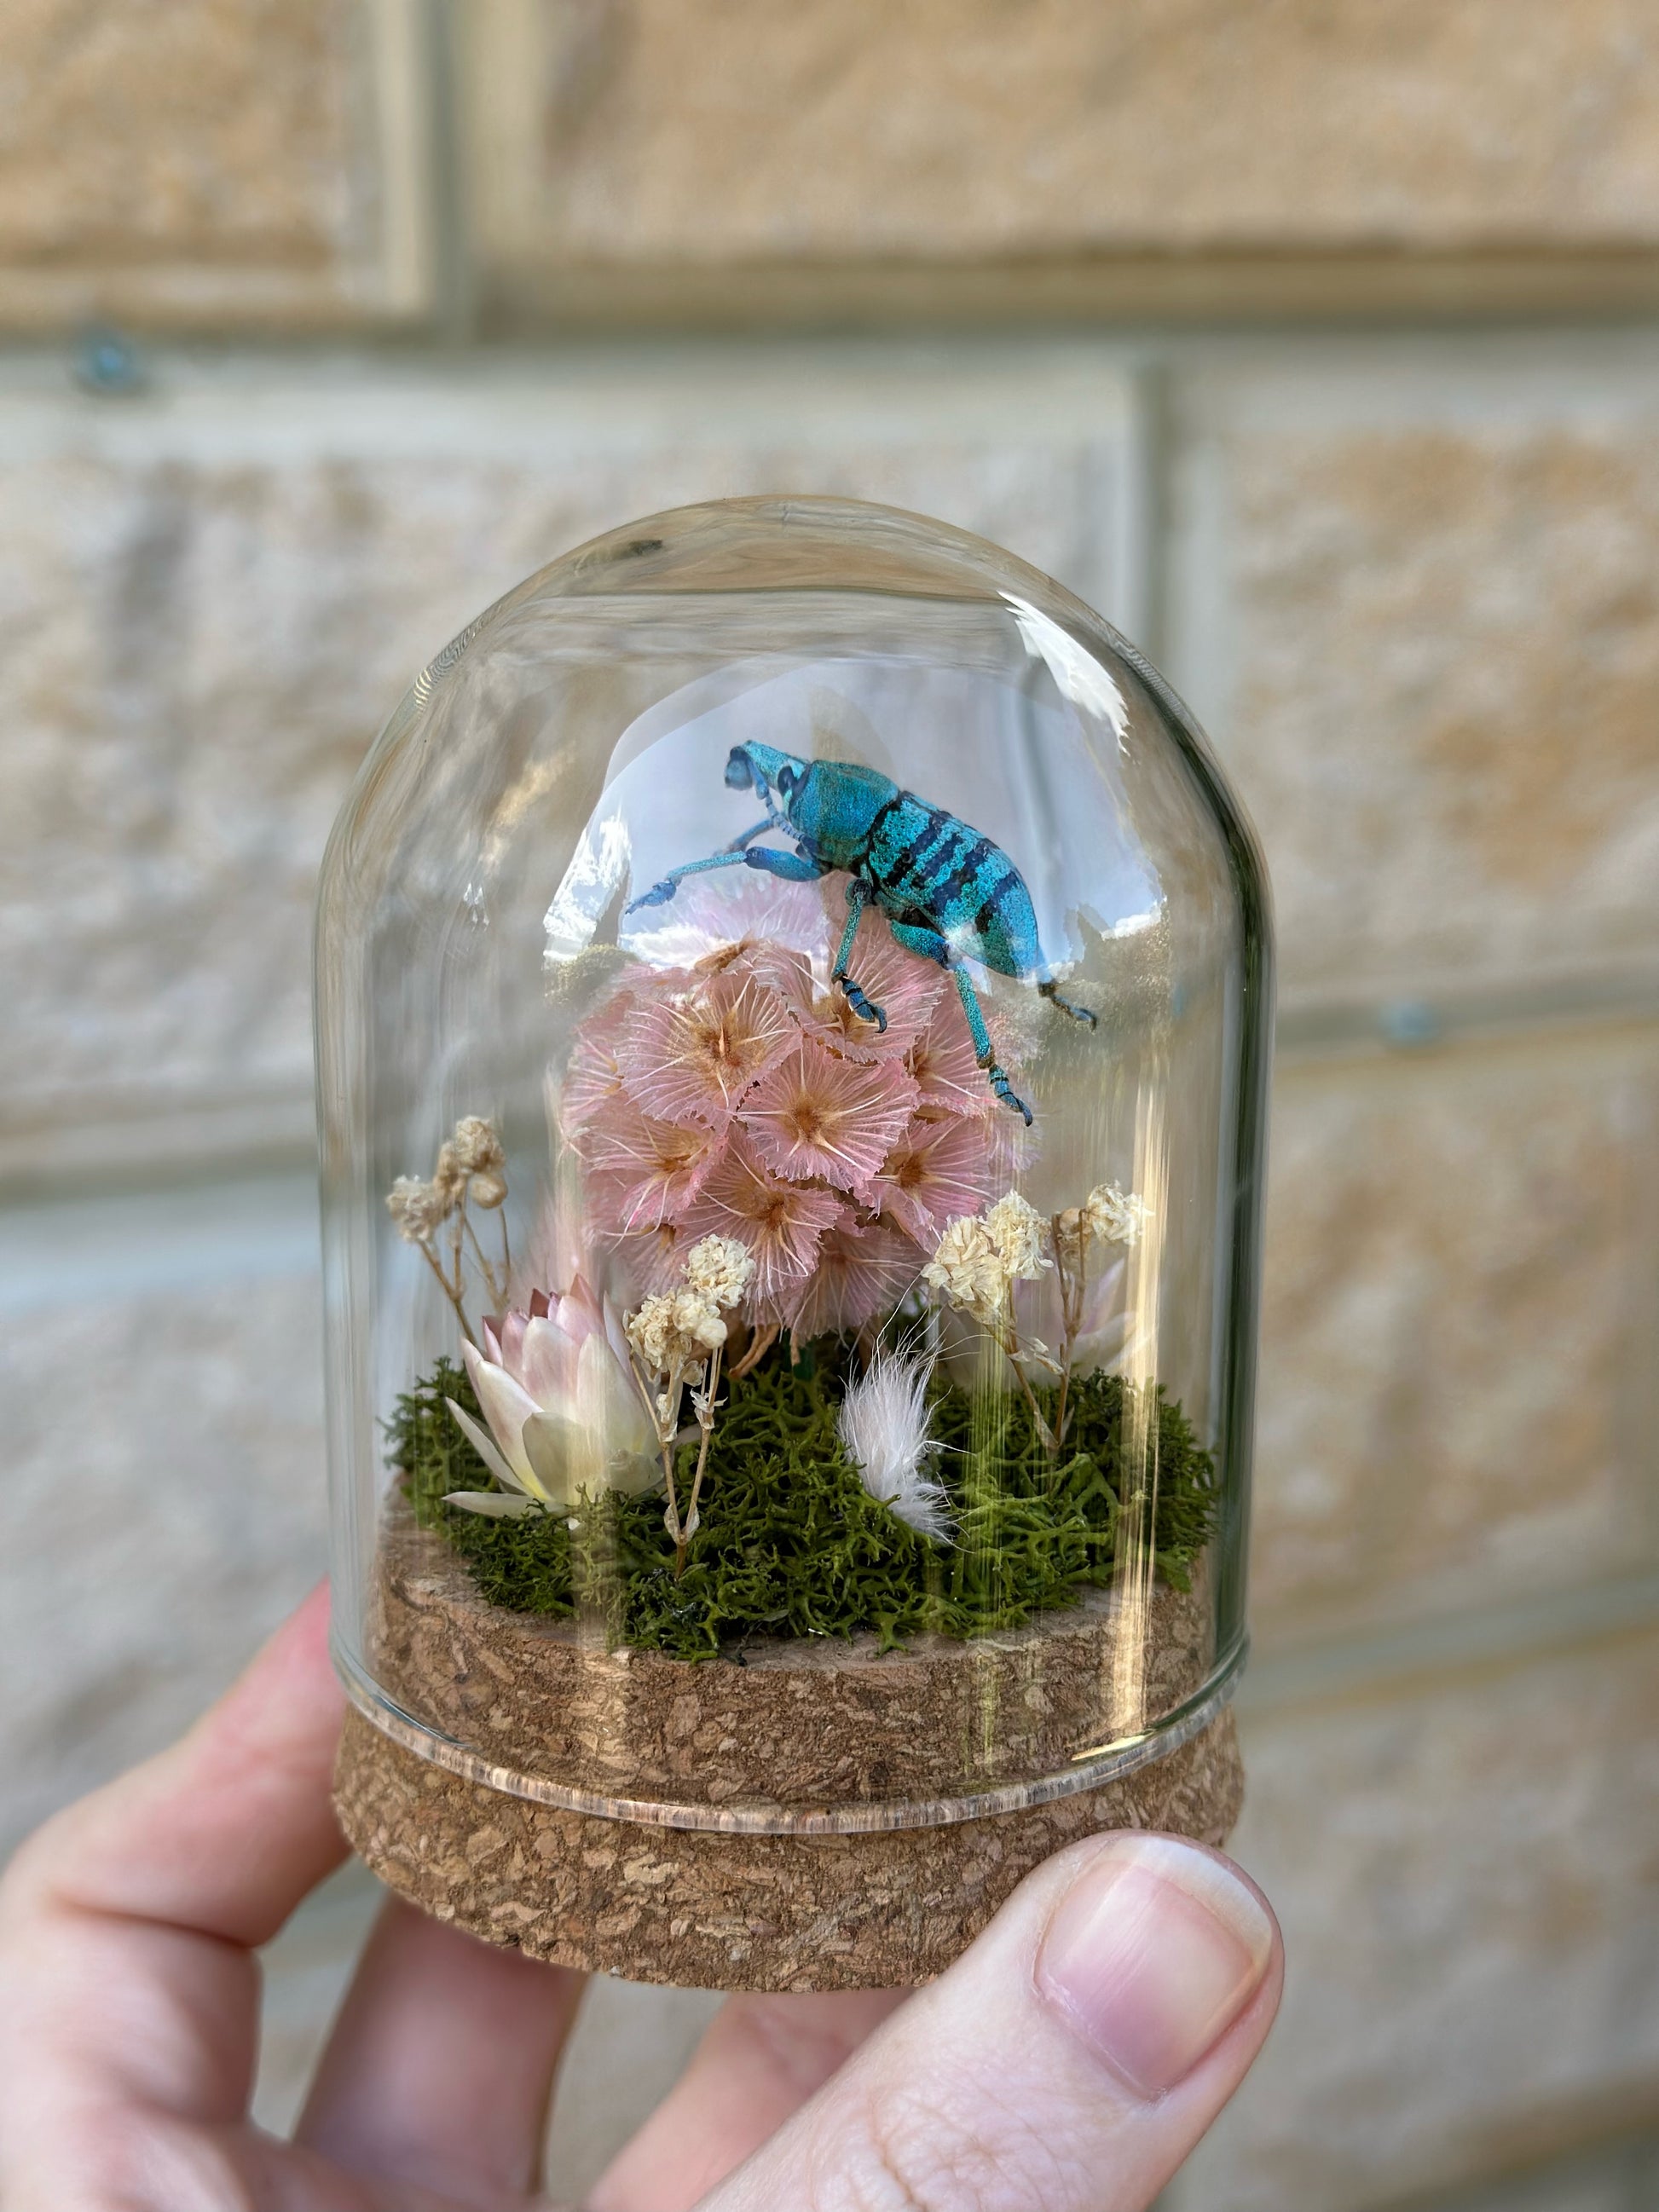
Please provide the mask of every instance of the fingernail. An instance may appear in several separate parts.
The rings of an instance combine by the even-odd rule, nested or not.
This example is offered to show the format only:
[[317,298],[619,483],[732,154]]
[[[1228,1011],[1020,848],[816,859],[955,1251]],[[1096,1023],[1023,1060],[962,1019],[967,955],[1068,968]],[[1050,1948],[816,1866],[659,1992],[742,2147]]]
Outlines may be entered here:
[[1161,2096],[1183,2080],[1241,2013],[1261,1984],[1273,1948],[1273,1923],[1257,1897],[1226,1864],[1170,1838],[1136,1836],[1117,1838],[1087,1867],[1057,1906],[1039,1951],[1036,1979],[1042,1995],[1136,2093],[1147,2100]]

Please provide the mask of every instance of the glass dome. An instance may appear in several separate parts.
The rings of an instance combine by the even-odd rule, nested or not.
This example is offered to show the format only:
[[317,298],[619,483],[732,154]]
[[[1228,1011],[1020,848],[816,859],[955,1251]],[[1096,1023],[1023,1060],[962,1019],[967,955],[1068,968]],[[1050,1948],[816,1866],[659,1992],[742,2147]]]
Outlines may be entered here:
[[337,1660],[358,1712],[384,1741],[483,1792],[583,1817],[736,1838],[894,1833],[981,1820],[1090,1791],[1176,1750],[1215,1719],[1241,1663],[1270,958],[1266,884],[1255,840],[1192,720],[1140,654],[1055,584],[975,538],[912,515],[843,501],[771,498],[690,507],[620,529],[550,564],[478,619],[422,672],[367,760],[331,841],[319,902],[317,978]]

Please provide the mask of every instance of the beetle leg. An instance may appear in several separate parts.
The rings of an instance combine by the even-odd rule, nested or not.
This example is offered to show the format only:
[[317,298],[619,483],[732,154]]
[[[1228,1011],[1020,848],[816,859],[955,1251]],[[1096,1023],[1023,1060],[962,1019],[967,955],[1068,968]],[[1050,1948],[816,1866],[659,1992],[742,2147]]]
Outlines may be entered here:
[[965,969],[954,957],[947,940],[939,931],[918,925],[893,923],[890,926],[895,940],[906,949],[936,961],[951,973],[964,1013],[979,1066],[985,1071],[990,1086],[1000,1101],[1021,1114],[1028,1127],[1034,1121],[1030,1109],[1014,1091],[1007,1076],[995,1058],[994,1049],[975,991]]
[[1038,981],[1036,986],[1039,994],[1046,998],[1055,1006],[1073,1018],[1093,1029],[1098,1026],[1098,1018],[1096,1013],[1062,997],[1052,979],[1043,978]]
[[811,882],[820,879],[825,870],[802,854],[781,851],[773,848],[750,847],[740,857],[749,867],[785,881]]
[[[681,865],[629,905],[625,911],[630,913],[641,907],[670,902],[681,880],[686,876],[741,864],[784,880],[804,882],[817,880],[823,871],[800,854],[750,846],[728,849],[702,860]],[[755,836],[771,824],[763,823],[745,836]]]
[[1005,1104],[1021,1114],[1027,1127],[1032,1126],[1032,1110],[1013,1091],[1007,1076],[995,1059],[993,1045],[975,989],[964,967],[953,964],[951,971],[963,1006],[981,1067],[984,1070],[994,1095]]
[[880,1032],[884,1033],[888,1025],[884,1010],[869,1000],[860,986],[849,977],[847,969],[862,915],[871,897],[870,887],[856,876],[849,878],[846,894],[848,915],[832,975],[831,981],[839,986],[855,1014],[864,1020],[873,1022]]

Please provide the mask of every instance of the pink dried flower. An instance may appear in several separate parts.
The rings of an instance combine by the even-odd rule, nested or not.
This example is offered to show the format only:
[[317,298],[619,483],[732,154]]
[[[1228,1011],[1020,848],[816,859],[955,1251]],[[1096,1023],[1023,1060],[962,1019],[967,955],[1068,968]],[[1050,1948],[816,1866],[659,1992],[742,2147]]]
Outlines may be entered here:
[[836,1055],[809,1038],[802,1038],[789,1054],[768,1072],[742,1102],[741,1124],[757,1155],[777,1175],[792,1182],[818,1177],[839,1189],[861,1192],[881,1167],[886,1155],[907,1125],[915,1097],[915,1086],[898,1062],[862,1066]]
[[653,967],[667,963],[687,965],[732,948],[751,951],[791,948],[805,956],[822,951],[830,927],[825,910],[826,884],[793,884],[760,873],[739,870],[701,876],[682,883],[671,905],[645,909],[627,921],[624,940],[632,947],[647,952]]
[[616,1109],[624,1094],[617,1056],[628,1018],[635,1009],[636,999],[631,989],[619,989],[584,1021],[577,1034],[561,1094],[561,1111],[566,1129],[574,1132],[605,1117]]
[[655,1479],[655,1436],[631,1376],[619,1316],[579,1277],[563,1296],[535,1293],[527,1307],[484,1322],[483,1348],[464,1342],[462,1354],[488,1429],[450,1399],[451,1413],[497,1480],[501,1494],[461,1491],[445,1501],[477,1513],[510,1516],[539,1508],[561,1510],[606,1487],[637,1492]]
[[[885,917],[866,913],[855,939],[848,969],[872,1004],[880,1006],[886,1020],[885,1030],[856,1014],[839,985],[820,986],[794,956],[780,957],[769,949],[756,957],[756,969],[783,998],[805,1032],[854,1060],[871,1060],[901,1057],[921,1034],[946,983],[939,965],[902,950],[894,940]],[[832,932],[831,945],[839,945],[839,929]]]
[[995,1105],[983,1070],[979,1066],[954,990],[949,1001],[937,1007],[927,1028],[912,1046],[908,1056],[908,1069],[918,1085],[921,1104],[950,1115],[974,1118],[988,1118]]
[[752,1317],[763,1321],[783,1320],[791,1297],[815,1265],[823,1234],[843,1217],[843,1204],[831,1193],[809,1184],[784,1182],[771,1174],[740,1135],[734,1133],[680,1225],[683,1235],[693,1240],[710,1233],[734,1237],[744,1244],[755,1260],[756,1272],[750,1295]]
[[825,1232],[817,1249],[811,1274],[782,1308],[782,1317],[795,1334],[804,1340],[821,1334],[857,1329],[891,1311],[917,1279],[922,1255],[914,1242],[884,1222],[860,1224],[845,1217]]
[[942,971],[894,945],[883,917],[867,918],[856,943],[852,972],[888,1016],[885,1033],[854,1016],[842,993],[817,986],[808,945],[822,974],[838,931],[820,904],[812,931],[798,901],[785,941],[744,937],[689,950],[695,964],[670,970],[636,966],[578,1033],[561,1102],[570,1144],[584,1163],[582,1237],[602,1241],[638,1296],[672,1294],[692,1244],[710,1234],[738,1239],[756,1263],[742,1309],[751,1322],[787,1324],[803,1335],[861,1327],[890,1311],[910,1289],[948,1219],[977,1213],[999,1180],[1006,1188],[1008,1142]]
[[755,980],[741,964],[732,964],[663,1002],[643,1004],[627,1018],[617,1062],[624,1088],[632,1102],[655,1119],[723,1128],[747,1087],[787,1052],[795,1036],[781,999]]
[[597,1233],[613,1246],[624,1273],[638,1295],[650,1295],[670,1291],[681,1282],[688,1254],[698,1239],[678,1224],[665,1222],[654,1228],[628,1231],[620,1226],[619,1194],[608,1188],[609,1178],[589,1177],[587,1188]]
[[931,1252],[946,1223],[954,1217],[975,1214],[990,1195],[998,1164],[996,1146],[982,1121],[946,1117],[929,1119],[916,1117],[891,1150],[866,1194],[869,1202]]
[[576,1148],[602,1184],[605,1195],[604,1231],[611,1236],[655,1228],[680,1218],[717,1158],[721,1139],[708,1127],[653,1121],[623,1098],[607,1113],[592,1121],[575,1138]]

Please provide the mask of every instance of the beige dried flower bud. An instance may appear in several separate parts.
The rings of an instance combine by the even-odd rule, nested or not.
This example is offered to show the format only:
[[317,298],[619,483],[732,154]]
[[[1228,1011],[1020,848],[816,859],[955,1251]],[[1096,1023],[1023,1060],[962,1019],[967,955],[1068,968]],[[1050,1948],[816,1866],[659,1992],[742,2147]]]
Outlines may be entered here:
[[443,1200],[447,1212],[460,1203],[465,1195],[468,1173],[458,1159],[453,1144],[447,1140],[441,1146],[430,1188]]
[[726,1342],[728,1329],[716,1306],[696,1290],[690,1288],[676,1292],[673,1300],[673,1322],[688,1354],[695,1358],[698,1352],[712,1351]]
[[1126,1193],[1116,1184],[1103,1183],[1092,1189],[1085,1203],[1085,1212],[1091,1231],[1099,1241],[1133,1247],[1139,1242],[1146,1223],[1152,1218],[1151,1210],[1138,1194]]
[[436,1184],[410,1176],[398,1176],[386,1197],[386,1206],[404,1241],[426,1245],[452,1206]]
[[1043,1249],[1048,1236],[1048,1224],[1019,1193],[1011,1191],[988,1209],[983,1216],[985,1226],[1006,1274],[1012,1279],[1035,1279],[1053,1265]]
[[729,1308],[738,1304],[755,1272],[755,1261],[746,1245],[737,1239],[710,1234],[691,1248],[685,1264],[684,1280],[687,1287],[715,1308]]
[[646,1369],[655,1375],[702,1364],[709,1352],[726,1340],[726,1326],[716,1309],[695,1291],[682,1291],[648,1297],[624,1324],[629,1340]]
[[484,1210],[492,1210],[502,1205],[507,1194],[507,1185],[505,1176],[498,1171],[491,1170],[474,1175],[469,1185],[469,1194],[472,1201]]
[[469,1176],[501,1171],[505,1165],[505,1153],[498,1133],[492,1121],[479,1116],[465,1116],[457,1122],[447,1150],[452,1150],[458,1168]]
[[646,1298],[637,1310],[625,1321],[625,1330],[629,1341],[645,1367],[652,1372],[663,1372],[671,1364],[671,1348],[676,1334],[672,1297],[656,1293]]
[[941,1236],[933,1259],[922,1269],[922,1279],[944,1298],[982,1322],[994,1321],[1006,1300],[1010,1279],[987,1224],[978,1217],[957,1217],[950,1221]]

